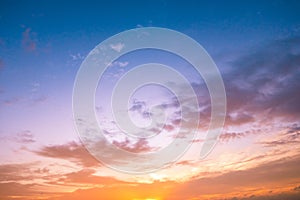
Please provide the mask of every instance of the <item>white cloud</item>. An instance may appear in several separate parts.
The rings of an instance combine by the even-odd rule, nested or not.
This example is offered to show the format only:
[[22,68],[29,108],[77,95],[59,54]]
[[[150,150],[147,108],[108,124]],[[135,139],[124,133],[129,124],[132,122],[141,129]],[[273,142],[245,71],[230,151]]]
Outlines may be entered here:
[[116,66],[121,67],[125,67],[130,63],[127,61],[123,62],[119,61],[116,61],[107,65],[110,67]]
[[118,52],[119,52],[124,48],[125,44],[121,43],[116,43],[118,44],[111,44],[110,47],[114,50]]
[[120,67],[125,67],[130,63],[126,61],[127,62],[116,62],[116,64]]
[[86,57],[84,56],[79,53],[75,54],[70,54],[71,57],[73,61],[80,60],[82,60]]

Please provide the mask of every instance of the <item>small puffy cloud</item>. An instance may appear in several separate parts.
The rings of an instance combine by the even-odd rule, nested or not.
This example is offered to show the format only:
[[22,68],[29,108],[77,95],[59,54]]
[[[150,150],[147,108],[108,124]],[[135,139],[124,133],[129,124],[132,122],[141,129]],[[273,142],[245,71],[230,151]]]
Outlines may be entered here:
[[75,54],[70,54],[71,59],[74,61],[80,60],[84,60],[85,58],[85,56],[84,56],[79,53]]
[[118,66],[121,67],[125,67],[130,63],[128,62],[117,62]]
[[118,52],[122,52],[121,51],[125,46],[125,44],[121,43],[118,43],[114,44],[110,44],[111,49],[112,49]]

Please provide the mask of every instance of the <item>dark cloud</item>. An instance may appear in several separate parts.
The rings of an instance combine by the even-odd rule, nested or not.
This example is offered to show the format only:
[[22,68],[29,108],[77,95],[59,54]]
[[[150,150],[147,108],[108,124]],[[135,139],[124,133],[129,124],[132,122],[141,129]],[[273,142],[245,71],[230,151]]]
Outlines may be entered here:
[[[262,124],[269,126],[266,122],[270,123],[279,120],[283,123],[290,123],[299,121],[300,115],[300,92],[300,84],[299,80],[300,74],[300,37],[292,37],[273,41],[257,46],[229,62],[231,70],[223,75],[227,98],[227,114],[224,128],[230,126],[234,129],[230,133],[226,133],[220,136],[221,140],[227,141],[231,139],[236,139],[244,137],[253,132],[254,124]],[[205,130],[209,124],[210,118],[210,108],[209,93],[205,93],[204,84],[194,83],[193,87],[198,96],[199,105],[202,109],[200,111],[200,128]],[[242,125],[248,125],[248,129],[241,133],[239,127]],[[283,144],[289,142],[288,141],[277,141],[269,145]],[[289,138],[293,144],[292,136]]]
[[300,192],[286,191],[287,192],[283,192],[276,194],[272,194],[272,192],[269,193],[271,194],[261,195],[249,195],[245,197],[238,197],[224,198],[219,199],[222,200],[299,200],[300,198]]
[[300,93],[295,91],[300,91],[300,82],[298,81],[300,74],[300,37],[293,37],[274,41],[251,50],[250,49],[247,55],[242,56],[232,63],[233,70],[225,78],[225,82],[228,101],[228,109],[229,113],[241,110],[251,113],[261,113],[268,110],[269,118],[275,118],[282,117],[288,120],[290,119],[287,117],[300,118],[300,107],[298,102],[300,102]]
[[293,189],[295,191],[300,191],[300,186],[298,186]]
[[66,144],[58,145],[53,145],[45,146],[38,150],[34,151],[33,152],[38,155],[41,156],[58,159],[65,159],[75,163],[84,167],[100,166],[99,160],[98,162],[82,145],[78,143],[73,141]]

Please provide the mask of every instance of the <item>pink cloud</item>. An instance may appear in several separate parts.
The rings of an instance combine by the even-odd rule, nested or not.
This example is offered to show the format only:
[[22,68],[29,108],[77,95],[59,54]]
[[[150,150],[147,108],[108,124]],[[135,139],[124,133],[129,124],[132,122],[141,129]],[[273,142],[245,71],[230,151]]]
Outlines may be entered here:
[[73,141],[65,144],[59,145],[53,145],[45,146],[38,150],[33,152],[38,155],[41,156],[59,159],[66,159],[77,164],[82,166],[85,167],[99,166],[100,162],[95,159],[82,145]]
[[22,46],[26,51],[31,52],[36,50],[36,42],[34,38],[35,33],[34,35],[33,31],[32,33],[30,28],[27,28],[22,34]]

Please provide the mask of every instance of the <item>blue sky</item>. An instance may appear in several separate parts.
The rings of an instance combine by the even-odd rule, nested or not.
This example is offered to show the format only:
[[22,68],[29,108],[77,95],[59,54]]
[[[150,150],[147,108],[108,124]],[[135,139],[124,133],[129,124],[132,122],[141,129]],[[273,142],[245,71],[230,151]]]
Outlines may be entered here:
[[[7,199],[14,195],[24,199],[45,192],[50,200],[59,194],[60,199],[73,199],[69,196],[79,189],[79,195],[91,192],[109,199],[119,199],[112,195],[109,188],[115,188],[121,191],[129,191],[132,196],[124,199],[153,199],[230,198],[234,197],[242,199],[252,195],[266,195],[283,193],[291,198],[299,194],[300,175],[295,164],[299,163],[300,123],[299,91],[300,57],[300,3],[295,1],[102,1],[53,1],[1,1],[0,6],[0,166],[0,198]],[[116,172],[103,166],[87,153],[78,138],[72,112],[72,91],[77,72],[82,62],[91,50],[102,41],[122,31],[142,27],[159,27],[172,29],[184,33],[201,44],[215,61],[222,75],[227,95],[227,115],[223,133],[220,137],[220,141],[210,156],[204,161],[196,160],[199,146],[192,147],[187,156],[178,161],[175,165],[153,174],[137,177]],[[202,106],[200,132],[204,132],[208,126],[209,114],[209,96],[202,80],[186,62],[171,54],[150,49],[131,53],[122,57],[112,64],[98,90],[96,98],[99,118],[109,119],[105,126],[108,135],[118,147],[137,152],[151,150],[158,146],[168,145],[168,141],[161,138],[156,142],[138,141],[134,143],[120,137],[114,141],[116,129],[112,120],[101,106],[101,95],[106,94],[104,106],[108,106],[110,94],[113,86],[122,75],[137,65],[153,61],[168,64],[186,76],[193,85]],[[148,109],[145,98],[150,96],[149,87],[146,93],[140,93],[141,99],[131,101],[131,112],[137,117]],[[159,97],[151,99],[155,102],[165,103],[165,99],[173,97],[160,88],[157,92]],[[164,127],[169,137],[178,128],[176,123]],[[266,172],[265,168],[274,166],[282,169],[282,174],[277,176],[274,171]],[[236,179],[231,184],[230,179],[240,174],[250,183]],[[151,186],[159,188],[167,187],[170,196],[161,191],[154,190]],[[197,186],[207,183],[205,191],[198,192]],[[21,188],[19,192],[14,190],[4,193],[6,187],[11,188]],[[263,180],[254,178],[256,173],[263,174]],[[161,197],[149,196],[147,189]],[[176,111],[177,107],[173,105],[169,112]],[[104,189],[98,191],[101,184],[105,185]],[[140,194],[135,187],[146,194]]]

